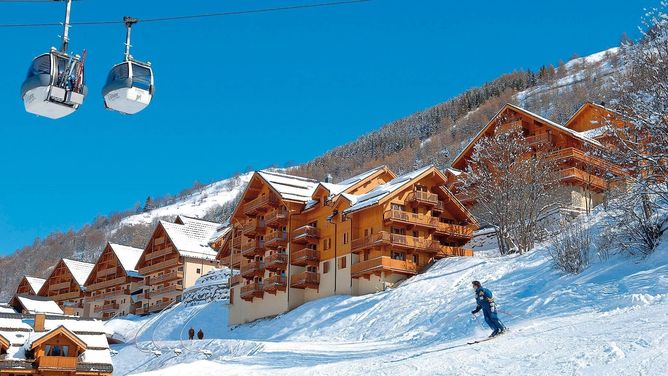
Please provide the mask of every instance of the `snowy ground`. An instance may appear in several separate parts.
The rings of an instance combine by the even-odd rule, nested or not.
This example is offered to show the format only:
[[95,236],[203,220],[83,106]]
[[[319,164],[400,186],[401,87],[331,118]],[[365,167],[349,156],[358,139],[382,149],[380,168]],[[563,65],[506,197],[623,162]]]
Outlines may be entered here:
[[[107,325],[117,330],[117,335],[130,339],[139,331],[138,343],[115,346],[118,353],[114,358],[115,374],[180,375],[197,370],[197,375],[328,375],[465,374],[478,375],[501,374],[662,375],[668,366],[668,269],[668,248],[665,240],[661,248],[645,261],[618,256],[595,264],[578,276],[563,275],[553,269],[544,246],[524,256],[496,257],[491,251],[481,252],[474,258],[452,258],[440,261],[426,273],[412,278],[396,289],[360,297],[338,296],[311,302],[279,317],[231,329],[226,327],[227,315],[224,300],[187,308],[179,305],[161,317],[116,319]],[[469,346],[468,341],[485,337],[490,331],[482,326],[482,318],[472,319],[470,312],[475,306],[469,281],[479,279],[496,294],[502,319],[511,329],[510,333],[492,341]],[[204,329],[206,339],[202,341],[181,341],[190,326]],[[160,350],[158,357],[150,351]]]

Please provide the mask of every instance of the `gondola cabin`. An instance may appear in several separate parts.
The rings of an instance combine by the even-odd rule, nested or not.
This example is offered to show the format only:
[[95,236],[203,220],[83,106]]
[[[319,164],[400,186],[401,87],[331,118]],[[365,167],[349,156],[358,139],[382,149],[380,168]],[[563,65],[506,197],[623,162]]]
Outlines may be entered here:
[[54,48],[49,52],[38,56],[34,58],[22,87],[21,92],[26,112],[53,119],[57,119],[68,115],[76,111],[83,102],[87,92],[84,79],[83,59],[78,55],[71,56]]
[[125,114],[134,114],[142,110],[148,106],[152,98],[154,89],[154,81],[152,68],[149,63],[144,63],[132,60],[117,64],[113,67],[110,72],[102,93],[104,98],[105,107],[112,110]]

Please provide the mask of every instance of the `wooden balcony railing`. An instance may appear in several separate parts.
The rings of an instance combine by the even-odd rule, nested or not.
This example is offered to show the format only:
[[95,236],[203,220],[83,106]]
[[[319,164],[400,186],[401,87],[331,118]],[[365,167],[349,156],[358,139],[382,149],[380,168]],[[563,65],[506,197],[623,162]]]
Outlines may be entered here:
[[114,298],[125,295],[130,295],[130,290],[128,289],[119,289],[117,290],[116,290],[105,292],[91,296],[92,301],[93,300],[103,300],[107,299]]
[[254,298],[262,298],[264,293],[263,284],[258,282],[254,282],[247,285],[241,287],[240,293],[240,297],[245,300],[251,300]]
[[421,214],[412,213],[400,210],[388,210],[383,214],[384,220],[390,222],[401,223],[424,227],[431,228],[435,229],[439,222],[438,218]]
[[287,243],[288,237],[287,232],[283,231],[274,231],[265,237],[265,245],[269,247],[274,247],[285,246]]
[[86,287],[88,291],[92,291],[107,288],[109,287],[121,285],[126,283],[126,278],[125,276],[121,276],[116,278],[91,284],[86,286]]
[[79,291],[72,291],[74,292],[61,293],[63,294],[49,295],[48,297],[57,302],[61,302],[66,300],[77,299],[81,297],[82,295],[83,294]]
[[252,258],[257,255],[262,256],[265,252],[265,244],[264,240],[257,239],[247,243],[243,243],[241,251],[242,256],[249,258]]
[[409,193],[406,199],[407,202],[415,202],[420,204],[433,205],[437,205],[439,200],[438,199],[438,195],[432,192],[418,191],[416,190],[410,193]]
[[251,261],[249,264],[243,265],[242,264],[240,273],[242,277],[247,279],[251,279],[257,276],[261,277],[264,275],[265,265],[263,261]]
[[469,226],[460,225],[440,222],[439,221],[436,229],[436,233],[438,233],[460,238],[469,238],[469,239],[473,237],[473,228]]
[[472,257],[474,253],[473,249],[469,249],[461,247],[445,246],[439,246],[439,252],[433,257],[437,258],[452,257],[456,256],[461,257]]
[[497,126],[497,131],[500,132],[506,132],[512,129],[519,128],[523,127],[522,126],[522,120],[518,119],[518,120],[507,121]]
[[316,250],[308,248],[304,248],[291,254],[291,264],[294,265],[301,266],[314,265],[314,266],[318,264],[320,260],[320,253]]
[[438,252],[438,243],[432,240],[423,238],[397,234],[393,234],[383,231],[366,237],[353,240],[350,251],[355,252],[378,245],[390,245],[399,248],[420,250],[430,252]]
[[353,278],[356,278],[384,271],[387,272],[393,272],[410,275],[417,274],[417,265],[411,261],[393,259],[387,256],[382,256],[371,259],[358,262],[351,265],[351,274]]
[[272,194],[261,196],[250,201],[244,205],[244,214],[252,216],[256,214],[260,211],[267,211],[270,207],[274,207],[279,205],[279,201],[277,197]]
[[287,222],[288,215],[288,211],[284,209],[277,209],[270,212],[265,215],[265,222],[267,226],[272,227],[279,227],[283,225]]
[[316,272],[305,271],[291,276],[291,287],[296,288],[318,288],[319,286],[320,275]]
[[152,265],[147,266],[143,267],[139,270],[140,274],[147,275],[156,271],[167,268],[180,266],[184,264],[180,261],[180,257],[175,257],[170,259],[159,262]]
[[174,252],[174,251],[173,247],[166,247],[166,248],[147,253],[145,256],[145,260],[151,260],[158,257],[169,255]]
[[265,221],[261,219],[257,219],[257,220],[254,219],[245,224],[242,228],[242,232],[244,235],[252,237],[258,234],[263,233],[266,227],[265,225]]
[[180,294],[183,289],[183,285],[173,284],[172,285],[164,286],[155,289],[147,292],[148,296],[152,299],[158,298],[164,295],[169,294],[175,293]]
[[285,276],[276,275],[268,278],[263,281],[264,291],[270,293],[275,293],[278,291],[286,291],[287,281]]
[[76,371],[78,363],[78,358],[74,356],[40,356],[37,360],[37,369],[51,369],[66,372]]
[[240,284],[243,281],[243,277],[239,274],[238,274],[231,277],[231,286],[235,286]]
[[606,180],[597,176],[590,174],[579,169],[574,167],[570,167],[559,171],[560,176],[562,180],[574,180],[597,189],[601,190],[605,190],[608,186]]
[[287,266],[288,255],[284,253],[274,253],[265,258],[265,268],[272,271],[278,271],[285,270]]
[[101,306],[97,306],[94,308],[94,312],[96,313],[114,311],[119,309],[119,304],[115,303],[110,303]]
[[529,145],[533,145],[549,143],[551,141],[551,137],[550,134],[546,133],[542,133],[531,136],[525,137],[525,142]]
[[149,284],[152,285],[171,281],[179,279],[182,279],[184,275],[183,271],[175,271],[177,270],[160,275],[161,276],[151,277],[149,279]]
[[148,312],[154,312],[161,311],[172,303],[173,299],[168,299],[170,300],[166,300],[160,301],[156,303],[148,308]]
[[613,173],[619,176],[623,176],[627,174],[622,168],[614,164],[592,155],[588,155],[588,153],[578,149],[572,147],[566,148],[548,154],[548,158],[560,160],[563,159],[574,159],[589,165],[599,168],[604,171]]
[[70,287],[72,283],[71,281],[67,281],[63,282],[50,284],[48,289],[52,291],[57,290],[65,289]]
[[112,274],[114,274],[118,271],[117,267],[113,267],[109,268],[103,269],[97,271],[95,276],[102,277]]
[[306,225],[298,228],[293,231],[292,241],[296,243],[316,243],[320,237],[320,230],[314,226]]

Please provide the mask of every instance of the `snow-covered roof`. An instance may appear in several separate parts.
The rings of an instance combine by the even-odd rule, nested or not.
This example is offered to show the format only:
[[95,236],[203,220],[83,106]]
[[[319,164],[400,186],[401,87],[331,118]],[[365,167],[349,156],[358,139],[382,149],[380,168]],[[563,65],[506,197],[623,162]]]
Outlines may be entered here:
[[[357,184],[364,180],[368,178],[379,171],[385,169],[387,166],[382,165],[349,178],[337,183],[320,182],[319,185],[323,186],[329,193],[329,198],[330,200],[334,197],[340,194],[344,193]],[[316,205],[318,200],[309,200],[306,205],[304,209],[308,209]]]
[[353,204],[350,207],[344,210],[345,215],[379,203],[384,198],[401,188],[434,166],[430,165],[397,177],[385,184],[376,187],[366,194],[358,195],[347,194],[345,197]]
[[295,201],[305,203],[309,201],[319,182],[315,180],[307,178],[284,174],[266,170],[262,170],[257,172],[284,200]]
[[217,252],[209,246],[210,239],[217,232],[221,224],[193,218],[183,216],[179,216],[176,221],[180,220],[183,224],[159,221],[181,256],[211,260],[215,260]]
[[121,264],[124,269],[127,273],[137,272],[136,266],[144,250],[141,249],[123,245],[113,243],[109,243],[109,245]]
[[67,267],[74,278],[79,285],[83,287],[89,275],[94,267],[94,264],[68,259],[63,258],[62,260]]
[[231,226],[230,227],[229,222],[222,225],[220,225],[210,238],[208,243],[212,243],[225,236],[229,233],[232,227]]
[[45,297],[32,295],[16,295],[16,298],[27,312],[32,314],[36,313],[57,314],[62,315],[63,313],[62,309],[58,305],[55,301]]
[[46,281],[45,279],[27,276],[24,277],[35,293],[39,292],[39,291],[45,282]]
[[6,303],[0,303],[0,314],[3,313],[16,313],[16,312],[12,306]]

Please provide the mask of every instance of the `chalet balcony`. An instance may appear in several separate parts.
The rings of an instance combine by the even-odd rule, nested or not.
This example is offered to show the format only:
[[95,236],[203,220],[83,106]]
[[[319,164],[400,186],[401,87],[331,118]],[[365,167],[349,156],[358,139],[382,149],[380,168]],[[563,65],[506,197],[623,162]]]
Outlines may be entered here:
[[469,249],[461,247],[445,246],[441,245],[437,254],[433,256],[438,259],[448,257],[472,257],[474,253],[473,249]]
[[242,227],[242,231],[243,235],[250,237],[255,237],[256,235],[264,233],[266,227],[265,225],[265,221],[260,219],[252,220],[247,223]]
[[438,218],[421,214],[412,213],[400,210],[387,210],[383,215],[384,221],[387,223],[402,224],[404,225],[415,226],[432,229],[436,229],[439,222]]
[[260,196],[244,204],[244,214],[250,216],[254,216],[261,212],[266,212],[272,207],[276,207],[280,204],[278,198],[272,194]]
[[126,283],[126,278],[125,276],[121,276],[116,278],[91,284],[87,286],[86,286],[88,291],[93,291],[103,289],[110,287],[121,285]]
[[265,258],[265,267],[267,270],[279,272],[278,271],[286,270],[288,258],[288,255],[284,253],[273,253]]
[[411,202],[417,204],[422,204],[430,206],[434,206],[438,204],[439,200],[438,199],[438,195],[432,192],[418,191],[416,190],[410,193],[409,193],[406,199],[407,202]]
[[68,292],[60,294],[52,295],[50,295],[47,297],[57,302],[61,302],[66,300],[77,299],[81,297],[82,295],[80,291],[75,291],[71,292]]
[[353,240],[351,247],[351,252],[357,252],[378,246],[389,246],[410,251],[411,250],[415,250],[429,252],[438,252],[438,245],[435,241],[428,239],[398,234],[392,234],[382,230],[381,232],[365,237]]
[[243,244],[241,251],[242,256],[248,258],[253,258],[256,256],[263,256],[266,250],[264,240],[256,239],[256,240]]
[[240,297],[245,300],[251,301],[255,298],[262,298],[264,294],[263,283],[254,282],[247,285],[241,287],[240,293]]
[[163,286],[155,289],[146,293],[150,299],[155,299],[170,294],[180,295],[183,289],[183,285],[173,284],[174,285]]
[[287,232],[283,231],[276,231],[271,233],[265,237],[265,245],[272,248],[279,247],[286,247],[288,238]]
[[139,270],[140,274],[147,275],[160,270],[180,266],[184,265],[183,264],[180,259],[180,257],[175,257],[170,259],[166,260],[147,266],[143,267]]
[[131,294],[129,289],[120,289],[116,290],[105,292],[92,296],[91,299],[96,300],[103,300],[115,298],[126,295],[130,295]]
[[119,304],[114,303],[111,303],[100,306],[96,306],[94,309],[95,314],[96,313],[105,312],[109,312],[118,310],[120,308]]
[[50,370],[64,372],[75,372],[77,368],[78,362],[78,358],[75,356],[70,357],[60,356],[41,356],[37,358],[37,368],[40,370]]
[[284,209],[277,209],[270,212],[265,215],[265,224],[270,227],[275,228],[281,227],[287,223],[288,215],[288,211]]
[[298,288],[303,289],[308,288],[315,289],[319,287],[319,283],[320,277],[319,273],[306,271],[305,272],[299,273],[291,276],[291,288]]
[[570,167],[559,171],[560,177],[562,181],[567,182],[574,182],[580,185],[588,186],[598,190],[604,190],[608,188],[608,185],[605,179],[599,177],[588,173],[574,167]]
[[445,235],[458,238],[465,239],[471,239],[473,236],[473,228],[469,226],[438,222],[436,229],[436,234]]
[[278,276],[273,276],[268,278],[263,281],[263,287],[265,292],[274,294],[278,291],[286,291],[287,284],[287,280],[285,276],[276,275]]
[[111,274],[115,274],[117,272],[117,268],[115,267],[110,267],[112,268],[101,269],[96,272],[96,276],[99,277],[103,277]]
[[156,312],[161,311],[171,304],[173,302],[173,298],[169,300],[163,300],[156,303],[148,308],[147,313]]
[[237,269],[240,267],[241,262],[244,258],[241,253],[239,249],[233,251],[236,252],[230,257],[229,255],[220,258],[221,263],[224,267],[225,266]]
[[51,284],[49,286],[49,290],[53,291],[65,289],[69,288],[71,285],[71,281],[65,281],[67,282],[63,282]]
[[232,276],[230,280],[231,286],[235,286],[241,284],[242,280],[243,282],[243,277],[239,274]]
[[140,315],[147,314],[149,312],[148,308],[140,307],[138,308],[136,308],[135,313],[136,315]]
[[291,254],[291,264],[298,266],[317,266],[320,260],[320,255],[319,251],[312,249],[308,248],[304,248]]
[[182,271],[173,271],[154,277],[150,277],[149,280],[148,284],[152,285],[161,283],[168,282],[175,280],[182,279],[184,275]]
[[160,257],[172,254],[174,252],[174,248],[172,247],[167,247],[165,248],[160,250],[156,250],[152,252],[147,253],[145,256],[145,260],[151,260]]
[[541,133],[539,134],[534,135],[526,137],[525,138],[525,142],[529,145],[533,146],[535,145],[546,144],[550,142],[551,138],[550,134],[546,133]]
[[383,272],[388,273],[396,273],[408,275],[413,275],[417,274],[417,265],[411,261],[397,260],[387,256],[382,256],[375,258],[358,262],[351,265],[351,276],[354,278],[366,277],[367,279],[372,274],[379,274]]
[[298,228],[293,231],[292,241],[295,243],[304,244],[317,244],[320,237],[320,230],[314,226],[306,225]]
[[500,132],[506,132],[510,130],[518,128],[522,128],[522,121],[523,120],[519,119],[517,120],[507,121],[497,127],[497,131]]
[[627,174],[622,168],[614,164],[592,155],[587,155],[590,153],[571,147],[569,148],[565,148],[552,153],[548,154],[548,159],[567,160],[575,160],[603,171],[612,173],[619,176],[623,176]]
[[238,249],[241,247],[242,242],[242,238],[240,235],[236,235],[238,236],[233,237],[232,244],[233,248]]
[[248,279],[252,279],[255,277],[263,277],[265,270],[265,265],[263,261],[251,261],[249,264],[241,266],[241,270],[240,275],[244,278]]

